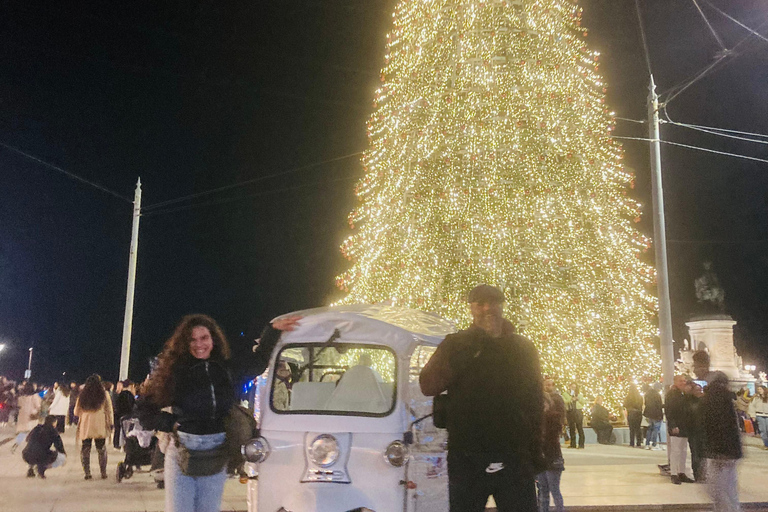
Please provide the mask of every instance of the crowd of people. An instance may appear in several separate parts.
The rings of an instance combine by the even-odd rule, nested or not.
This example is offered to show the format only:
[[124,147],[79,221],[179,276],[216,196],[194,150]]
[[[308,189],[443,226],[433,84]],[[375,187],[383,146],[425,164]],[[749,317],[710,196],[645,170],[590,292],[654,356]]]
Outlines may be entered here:
[[16,437],[11,447],[12,453],[23,445],[22,457],[29,465],[27,477],[36,477],[45,478],[46,469],[63,465],[66,455],[61,436],[68,428],[76,428],[76,439],[80,444],[81,461],[85,480],[91,480],[90,455],[92,446],[96,444],[101,478],[107,479],[107,456],[106,441],[114,433],[114,448],[121,449],[120,418],[132,412],[137,387],[129,380],[118,382],[116,387],[112,382],[104,381],[97,375],[91,375],[83,384],[56,382],[51,386],[43,386],[27,380],[17,383],[0,375],[0,426],[15,424]]
[[[565,466],[560,439],[571,449],[585,449],[585,422],[593,429],[600,444],[615,444],[614,424],[625,422],[629,427],[629,447],[663,450],[661,428],[665,423],[671,483],[707,482],[716,510],[738,510],[736,462],[742,455],[739,424],[743,430],[759,432],[768,450],[768,390],[759,386],[754,397],[745,392],[731,393],[726,375],[710,371],[708,353],[700,351],[693,355],[695,378],[678,374],[662,398],[660,383],[629,387],[622,419],[611,413],[599,395],[591,403],[575,381],[563,393],[557,390],[554,379],[542,377],[537,350],[530,340],[517,334],[513,325],[501,316],[502,291],[484,284],[470,292],[469,300],[474,322],[469,329],[447,336],[419,375],[423,394],[433,397],[447,391],[451,400],[447,415],[449,496],[451,511],[483,510],[488,496],[494,496],[499,511],[548,511],[551,498],[558,512],[564,507],[559,481]],[[95,444],[101,479],[107,479],[108,442],[120,449],[127,432],[122,432],[120,419],[134,413],[156,439],[155,447],[163,453],[166,511],[218,512],[232,452],[229,443],[235,394],[229,363],[229,346],[221,328],[207,315],[185,316],[165,345],[153,372],[139,388],[127,380],[114,385],[93,374],[82,385],[57,383],[46,389],[26,380],[17,385],[0,376],[0,423],[15,421],[18,436],[11,450],[26,443],[21,455],[29,467],[27,476],[45,478],[45,472],[62,464],[67,457],[61,435],[68,426],[76,428],[84,479],[91,480],[91,450]],[[282,331],[293,330],[301,318],[289,316],[267,326],[250,364],[256,374],[263,372]],[[688,452],[691,456],[692,475],[686,473]]]

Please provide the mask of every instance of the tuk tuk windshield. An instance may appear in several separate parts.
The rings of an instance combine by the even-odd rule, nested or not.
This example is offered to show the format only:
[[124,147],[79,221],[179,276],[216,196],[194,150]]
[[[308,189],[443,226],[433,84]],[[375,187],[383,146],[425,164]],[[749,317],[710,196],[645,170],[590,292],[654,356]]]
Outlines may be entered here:
[[327,345],[314,343],[286,345],[277,356],[270,396],[271,409],[280,414],[319,414],[373,416],[387,416],[394,408],[396,397],[396,356],[392,350],[384,346],[347,343],[335,343]]

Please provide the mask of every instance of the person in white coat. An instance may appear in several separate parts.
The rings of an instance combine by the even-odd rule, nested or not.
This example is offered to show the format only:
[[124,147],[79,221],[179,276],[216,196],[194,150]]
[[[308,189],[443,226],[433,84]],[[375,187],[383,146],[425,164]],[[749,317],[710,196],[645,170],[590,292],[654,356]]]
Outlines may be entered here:
[[56,428],[59,433],[64,433],[66,419],[69,407],[69,398],[70,390],[66,386],[56,382],[54,385],[54,397],[49,410],[48,415],[57,417],[57,423]]

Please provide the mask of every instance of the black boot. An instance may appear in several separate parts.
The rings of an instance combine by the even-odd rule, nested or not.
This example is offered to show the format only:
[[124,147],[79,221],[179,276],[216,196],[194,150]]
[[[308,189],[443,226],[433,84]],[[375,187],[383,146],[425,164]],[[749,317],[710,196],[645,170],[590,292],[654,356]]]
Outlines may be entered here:
[[99,463],[101,474],[102,479],[108,479],[107,470],[107,449],[105,445],[101,450],[97,448]]
[[42,465],[38,465],[37,468],[38,476],[39,478],[44,479],[46,478],[45,473],[47,466]]
[[35,473],[33,468],[34,467],[30,466],[27,473],[27,477],[29,478],[33,478],[35,477]]
[[81,461],[85,476],[85,480],[89,480],[92,478],[90,470],[90,458],[91,446],[84,443],[81,448]]
[[680,473],[678,476],[680,482],[685,483],[695,483],[695,480],[691,479],[684,473]]

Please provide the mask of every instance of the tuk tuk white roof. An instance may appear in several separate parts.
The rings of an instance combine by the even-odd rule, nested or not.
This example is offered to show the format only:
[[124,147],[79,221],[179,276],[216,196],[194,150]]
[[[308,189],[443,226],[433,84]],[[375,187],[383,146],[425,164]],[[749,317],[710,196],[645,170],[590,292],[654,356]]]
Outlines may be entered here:
[[298,315],[304,317],[295,330],[283,334],[281,343],[289,343],[313,341],[325,341],[338,329],[341,334],[340,341],[381,344],[392,347],[398,353],[406,352],[411,349],[416,340],[426,344],[436,346],[449,334],[457,331],[455,324],[436,315],[416,310],[392,306],[359,304],[316,308],[297,311],[276,318]]

